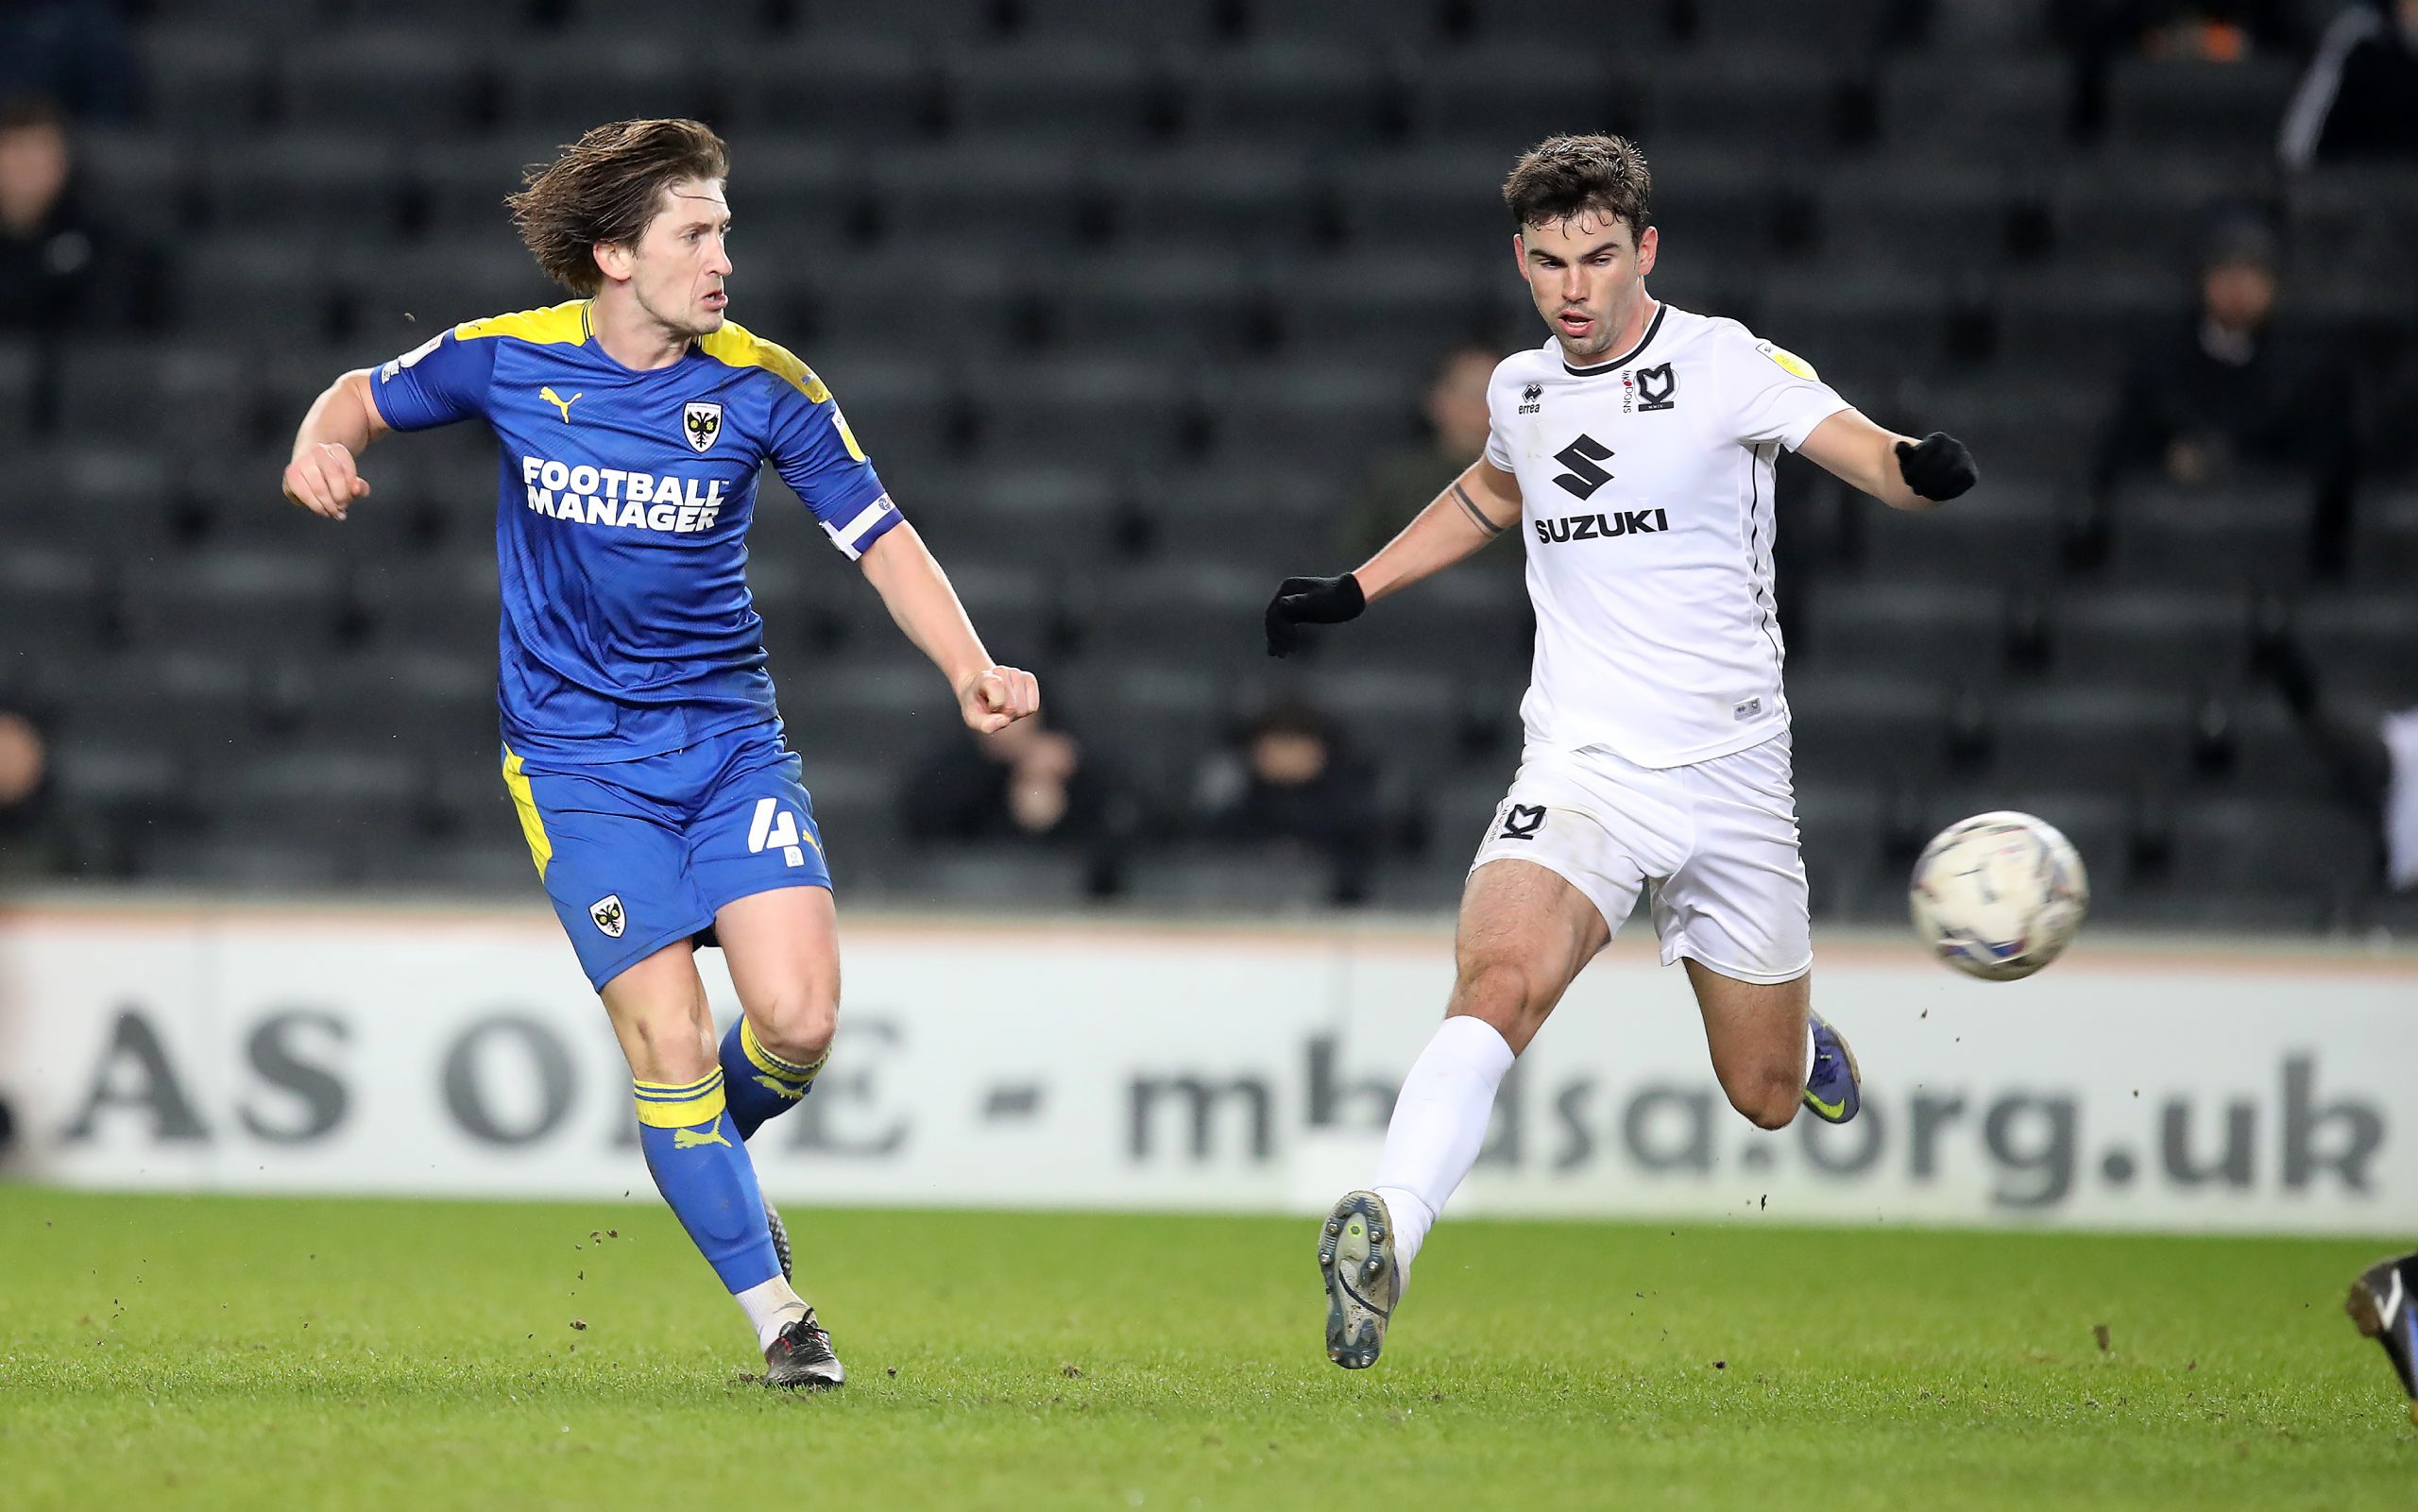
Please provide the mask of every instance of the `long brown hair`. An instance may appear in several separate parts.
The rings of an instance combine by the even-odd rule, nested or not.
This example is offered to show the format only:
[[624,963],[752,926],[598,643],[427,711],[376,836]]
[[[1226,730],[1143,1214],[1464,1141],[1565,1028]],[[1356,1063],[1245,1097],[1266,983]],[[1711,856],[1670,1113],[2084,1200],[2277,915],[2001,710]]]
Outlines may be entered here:
[[548,277],[577,295],[593,296],[603,280],[592,248],[601,242],[633,247],[657,212],[664,188],[691,178],[722,179],[728,175],[727,150],[722,139],[707,126],[689,119],[642,119],[611,123],[588,130],[551,163],[529,168],[524,188],[505,198],[522,240]]

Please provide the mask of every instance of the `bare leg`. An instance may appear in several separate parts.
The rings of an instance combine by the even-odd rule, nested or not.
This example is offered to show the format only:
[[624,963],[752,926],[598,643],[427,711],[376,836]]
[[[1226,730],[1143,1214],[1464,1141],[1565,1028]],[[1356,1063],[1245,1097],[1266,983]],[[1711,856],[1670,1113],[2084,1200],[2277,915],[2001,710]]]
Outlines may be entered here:
[[1516,1055],[1526,1047],[1579,971],[1609,942],[1609,927],[1593,904],[1557,873],[1528,861],[1498,860],[1477,869],[1466,887],[1456,934],[1456,979],[1446,1015],[1477,1017],[1493,1027]]
[[1789,1125],[1800,1106],[1806,1080],[1809,1046],[1810,973],[1778,984],[1749,983],[1727,977],[1691,959],[1682,960],[1698,1000],[1714,1071],[1734,1109],[1759,1127],[1773,1130]]

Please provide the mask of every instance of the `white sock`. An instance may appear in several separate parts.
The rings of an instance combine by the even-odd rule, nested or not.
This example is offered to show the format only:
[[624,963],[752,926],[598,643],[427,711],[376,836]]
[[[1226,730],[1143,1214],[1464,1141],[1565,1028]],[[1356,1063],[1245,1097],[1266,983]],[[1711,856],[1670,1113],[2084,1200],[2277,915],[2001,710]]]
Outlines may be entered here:
[[1446,1018],[1407,1075],[1389,1123],[1373,1189],[1387,1200],[1395,1225],[1395,1257],[1405,1286],[1410,1264],[1435,1220],[1473,1164],[1485,1139],[1499,1084],[1515,1061],[1514,1053],[1496,1028],[1477,1018],[1464,1015]]
[[808,1307],[786,1277],[776,1274],[767,1281],[735,1295],[735,1299],[758,1336],[759,1350],[769,1348],[784,1327],[805,1315]]

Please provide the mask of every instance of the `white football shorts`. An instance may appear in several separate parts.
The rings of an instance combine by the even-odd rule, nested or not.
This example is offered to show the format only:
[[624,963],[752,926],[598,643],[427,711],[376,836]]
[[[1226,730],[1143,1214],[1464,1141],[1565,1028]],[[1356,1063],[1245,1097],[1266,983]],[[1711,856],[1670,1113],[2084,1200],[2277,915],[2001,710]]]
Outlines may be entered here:
[[1808,891],[1795,814],[1790,736],[1784,732],[1750,749],[1668,770],[1640,767],[1599,746],[1575,752],[1529,749],[1473,859],[1471,872],[1499,859],[1529,860],[1559,875],[1593,902],[1614,934],[1632,910],[1642,887],[1651,886],[1651,912],[1665,966],[1689,958],[1732,979],[1767,984],[1789,981],[1810,970],[1812,958]]

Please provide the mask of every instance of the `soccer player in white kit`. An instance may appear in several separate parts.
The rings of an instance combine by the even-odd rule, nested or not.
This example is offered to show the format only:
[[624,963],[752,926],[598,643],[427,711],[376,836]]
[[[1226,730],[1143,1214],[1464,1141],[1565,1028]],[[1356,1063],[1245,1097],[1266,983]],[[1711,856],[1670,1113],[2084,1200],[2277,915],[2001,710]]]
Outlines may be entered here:
[[1267,613],[1270,654],[1289,654],[1304,623],[1337,623],[1518,528],[1538,627],[1521,768],[1475,855],[1457,921],[1456,982],[1443,1023],[1403,1083],[1373,1182],[1337,1201],[1320,1234],[1329,1357],[1349,1369],[1373,1364],[1422,1239],[1477,1157],[1500,1081],[1574,979],[1648,889],[1663,963],[1682,962],[1699,1003],[1714,1070],[1734,1108],[1762,1129],[1785,1127],[1801,1104],[1833,1123],[1856,1114],[1860,1077],[1845,1041],[1811,1009],[1809,904],[1794,811],[1787,706],[1773,588],[1773,464],[1784,446],[1895,508],[1919,510],[1962,494],[1978,479],[1968,450],[1942,433],[1918,441],[1885,431],[1850,407],[1805,362],[1730,321],[1672,309],[1644,288],[1659,253],[1644,158],[1622,137],[1552,138],[1524,155],[1505,184],[1516,261],[1553,339],[1501,363],[1490,383],[1487,451],[1369,562],[1343,577],[1286,579]]

